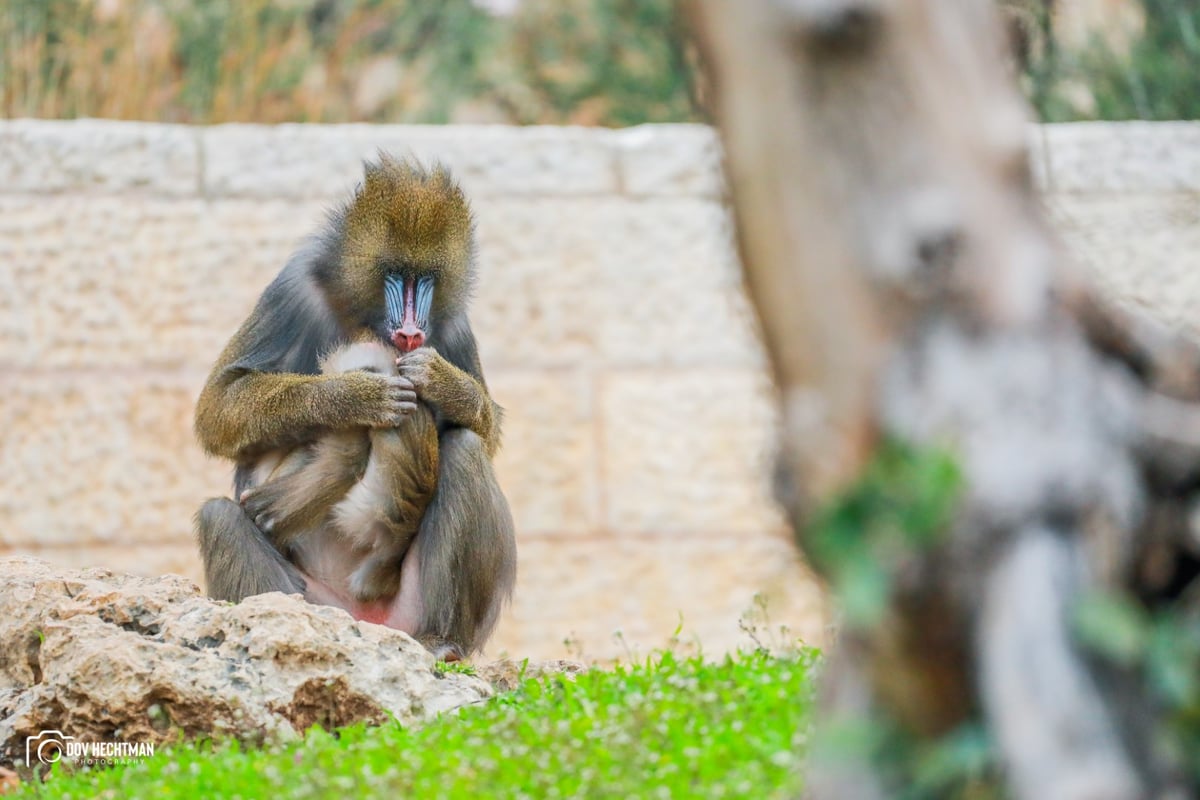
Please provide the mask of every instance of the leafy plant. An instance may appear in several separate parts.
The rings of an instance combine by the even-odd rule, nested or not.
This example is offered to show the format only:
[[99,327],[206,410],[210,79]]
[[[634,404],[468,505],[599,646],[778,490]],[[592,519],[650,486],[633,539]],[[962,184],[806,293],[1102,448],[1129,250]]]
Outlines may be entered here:
[[695,120],[700,118],[695,86],[696,58],[681,16],[677,13],[673,0],[523,0],[507,34],[508,72],[496,81],[497,93],[517,121],[617,125]]
[[1185,605],[1172,604],[1150,611],[1133,597],[1115,592],[1097,592],[1084,598],[1075,609],[1075,632],[1080,642],[1091,651],[1140,679],[1166,715],[1165,744],[1182,769],[1187,770],[1195,779],[1200,780],[1200,614]]
[[7,0],[0,8],[0,111],[4,116],[63,117],[89,116],[187,122],[382,121],[447,122],[456,104],[481,90],[484,66],[494,46],[495,21],[470,0],[446,0],[435,4],[404,0],[292,0],[284,4],[267,0]]
[[951,525],[963,479],[954,457],[938,449],[918,448],[894,440],[883,443],[857,482],[816,516],[802,543],[817,568],[829,578],[840,601],[847,626],[870,627],[880,621],[893,586],[895,573],[911,558],[935,546]]
[[233,741],[175,746],[131,766],[67,775],[58,771],[43,784],[26,783],[16,796],[57,798],[220,797],[412,797],[416,798],[543,797],[789,797],[798,794],[801,782],[799,770],[809,733],[815,651],[802,648],[789,657],[774,657],[761,652],[732,655],[717,663],[662,652],[641,663],[591,670],[577,676],[525,681],[517,690],[449,715],[419,729],[356,726],[330,733],[313,728],[302,741],[252,748]]
[[1029,65],[1028,78],[1031,98],[1044,121],[1063,121],[1086,119],[1122,120],[1129,119],[1160,120],[1193,119],[1200,117],[1200,71],[1196,66],[1200,61],[1200,5],[1192,0],[1140,0],[1145,22],[1144,29],[1127,54],[1115,52],[1099,39],[1077,52],[1056,46]]
[[521,122],[564,122],[613,125],[696,119],[692,85],[695,61],[672,0],[526,0],[513,17],[493,17],[469,0],[423,3],[416,0],[56,0],[7,0],[0,10],[0,115],[56,118],[87,116],[179,122],[447,122],[458,118]]

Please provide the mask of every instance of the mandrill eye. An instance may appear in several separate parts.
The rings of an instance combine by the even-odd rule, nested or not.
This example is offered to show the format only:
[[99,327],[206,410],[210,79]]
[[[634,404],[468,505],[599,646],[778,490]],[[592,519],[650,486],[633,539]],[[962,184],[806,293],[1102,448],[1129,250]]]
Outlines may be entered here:
[[395,326],[403,319],[405,306],[405,292],[404,279],[398,276],[388,275],[384,282],[384,292],[389,324]]
[[426,276],[417,280],[415,304],[416,316],[418,324],[422,329],[427,329],[434,292],[434,278]]

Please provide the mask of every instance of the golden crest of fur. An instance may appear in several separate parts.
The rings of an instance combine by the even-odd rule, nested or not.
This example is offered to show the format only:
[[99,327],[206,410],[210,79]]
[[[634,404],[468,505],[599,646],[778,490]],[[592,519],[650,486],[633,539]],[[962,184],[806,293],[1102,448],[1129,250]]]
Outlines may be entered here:
[[344,254],[346,258],[366,257],[399,263],[425,264],[438,269],[465,262],[470,254],[471,215],[466,198],[445,167],[437,165],[428,170],[413,162],[397,160],[382,153],[378,162],[366,164],[365,176],[346,215]]
[[436,276],[439,286],[434,304],[461,302],[470,286],[473,251],[473,220],[466,196],[445,167],[439,164],[427,168],[413,161],[396,159],[382,152],[377,162],[366,164],[364,179],[344,212],[342,226],[341,261],[349,280],[374,282],[387,270],[404,269]]

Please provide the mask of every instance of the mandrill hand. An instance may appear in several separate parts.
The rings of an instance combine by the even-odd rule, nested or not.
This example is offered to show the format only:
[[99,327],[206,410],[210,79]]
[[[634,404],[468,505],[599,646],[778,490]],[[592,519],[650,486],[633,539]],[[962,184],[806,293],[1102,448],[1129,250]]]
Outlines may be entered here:
[[396,361],[399,377],[409,380],[422,400],[437,402],[432,398],[427,396],[434,384],[446,375],[450,366],[433,347],[421,347],[399,357]]
[[325,500],[312,491],[308,492],[307,496],[296,496],[296,479],[286,477],[245,491],[241,494],[239,501],[245,512],[262,532],[277,546],[283,544],[299,531],[318,523],[322,507],[318,502]]
[[363,372],[354,372],[327,377],[332,404],[346,413],[344,427],[364,426],[389,428],[397,426],[417,408],[416,388],[411,381],[401,376],[385,376]]
[[399,376],[410,381],[415,388],[418,398],[438,411],[447,422],[470,429],[486,441],[495,442],[495,414],[494,405],[480,381],[447,360],[432,347],[421,347],[399,357],[396,362]]

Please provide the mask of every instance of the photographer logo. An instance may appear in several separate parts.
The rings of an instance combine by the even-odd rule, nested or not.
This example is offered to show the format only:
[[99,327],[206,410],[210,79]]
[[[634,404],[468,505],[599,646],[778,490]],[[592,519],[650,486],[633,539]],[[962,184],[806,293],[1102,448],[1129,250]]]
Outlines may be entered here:
[[154,755],[154,743],[143,742],[83,741],[57,730],[42,730],[35,736],[26,737],[26,767],[33,767],[39,764],[50,765],[58,762],[64,758],[79,765],[97,765],[110,766],[128,763],[133,760]]

